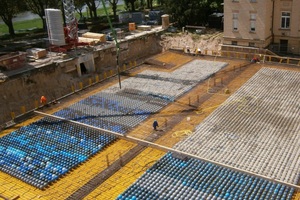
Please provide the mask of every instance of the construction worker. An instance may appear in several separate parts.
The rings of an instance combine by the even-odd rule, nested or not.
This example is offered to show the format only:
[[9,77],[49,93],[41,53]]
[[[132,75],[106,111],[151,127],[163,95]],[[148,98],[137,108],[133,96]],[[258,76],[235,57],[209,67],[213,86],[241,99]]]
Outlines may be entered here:
[[45,96],[41,96],[40,101],[40,102],[44,107],[46,105],[47,101],[47,100]]
[[154,119],[153,126],[154,130],[157,130],[157,127],[159,127],[158,122],[155,120]]
[[255,57],[253,57],[253,60],[252,58],[251,63],[255,63],[259,62],[259,58]]

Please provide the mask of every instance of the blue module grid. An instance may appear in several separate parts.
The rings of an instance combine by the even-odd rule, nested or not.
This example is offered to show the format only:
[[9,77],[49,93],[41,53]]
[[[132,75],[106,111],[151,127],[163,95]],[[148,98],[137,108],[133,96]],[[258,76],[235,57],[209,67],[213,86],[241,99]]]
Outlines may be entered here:
[[149,169],[132,185],[123,193],[118,196],[116,200],[149,200],[153,199],[162,200],[199,199],[210,199],[219,200],[223,199],[234,200],[244,199],[259,200],[273,199],[284,200],[288,200],[292,198],[295,189],[279,184],[277,184],[267,180],[248,175],[209,163],[203,161],[192,159],[185,161],[173,157],[171,153],[167,153]]

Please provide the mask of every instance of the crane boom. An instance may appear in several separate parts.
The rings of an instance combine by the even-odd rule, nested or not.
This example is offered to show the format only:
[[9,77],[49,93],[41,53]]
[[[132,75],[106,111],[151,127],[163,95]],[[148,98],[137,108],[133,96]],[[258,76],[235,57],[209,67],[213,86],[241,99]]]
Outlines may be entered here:
[[70,41],[66,41],[68,42],[72,41],[73,42],[75,43],[78,42],[78,33],[77,20],[75,16],[75,11],[74,0],[63,0],[63,5],[64,13],[66,21],[66,26],[68,38]]

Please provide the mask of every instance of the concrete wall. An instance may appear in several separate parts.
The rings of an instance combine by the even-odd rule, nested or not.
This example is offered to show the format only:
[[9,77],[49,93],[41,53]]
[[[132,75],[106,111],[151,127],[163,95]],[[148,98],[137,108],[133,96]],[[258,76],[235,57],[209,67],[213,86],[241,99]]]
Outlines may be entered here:
[[36,107],[40,105],[39,102],[41,96],[44,95],[49,99],[47,100],[53,100],[67,93],[71,93],[71,84],[76,81],[76,77],[64,73],[61,68],[56,66],[55,64],[51,64],[40,69],[36,69],[10,78],[4,82],[0,83],[0,113],[1,111],[0,120],[0,125],[7,121],[11,119],[11,112],[14,112],[16,116],[20,114]]
[[[161,52],[162,48],[159,43],[159,39],[160,37],[155,34],[147,35],[138,37],[138,38],[120,42],[119,61],[119,67],[123,66],[123,64],[127,64],[131,61],[136,61],[151,55],[153,55]],[[95,62],[95,69],[97,73],[101,73],[107,70],[116,70],[116,48],[110,48],[100,51],[94,52]]]
[[[0,125],[3,124],[12,119],[11,114],[13,112],[15,116],[21,115],[24,111],[26,112],[35,108],[36,107],[41,105],[39,101],[41,96],[45,95],[48,101],[52,101],[62,96],[72,93],[74,89],[80,89],[79,82],[89,78],[95,80],[94,77],[98,75],[102,78],[103,73],[116,68],[116,48],[107,48],[109,49],[95,51],[91,53],[95,60],[90,60],[90,55],[77,58],[65,62],[52,64],[38,69],[34,69],[28,72],[11,77],[4,82],[0,83],[0,113]],[[121,42],[120,47],[120,67],[124,64],[129,62],[136,61],[141,59],[161,52],[162,48],[159,44],[159,36],[154,33],[153,34],[136,38],[128,41]],[[81,74],[79,65],[81,62],[85,62],[89,74]],[[84,87],[89,83],[83,83]],[[94,62],[94,66],[90,65]]]

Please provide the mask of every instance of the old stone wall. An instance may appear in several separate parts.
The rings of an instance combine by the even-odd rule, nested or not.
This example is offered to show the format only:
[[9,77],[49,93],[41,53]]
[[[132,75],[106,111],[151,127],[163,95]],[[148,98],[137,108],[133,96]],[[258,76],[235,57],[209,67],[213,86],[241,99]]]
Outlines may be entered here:
[[12,113],[16,116],[40,106],[39,98],[44,94],[50,102],[51,101],[64,95],[71,92],[71,84],[76,81],[76,78],[71,75],[63,73],[61,69],[54,64],[46,66],[41,70],[33,70],[29,72],[11,78],[4,82],[0,84],[0,102],[1,106],[0,125],[12,119]]
[[[129,62],[141,60],[144,58],[161,52],[162,48],[159,43],[160,37],[155,34],[143,36],[133,39],[126,41],[120,41],[119,62],[120,67],[127,63],[127,66]],[[97,73],[103,73],[104,71],[116,69],[116,48],[111,48],[100,51],[94,53],[95,61],[95,67]]]

